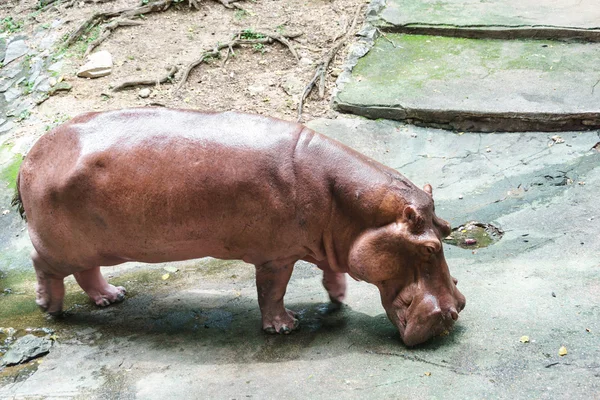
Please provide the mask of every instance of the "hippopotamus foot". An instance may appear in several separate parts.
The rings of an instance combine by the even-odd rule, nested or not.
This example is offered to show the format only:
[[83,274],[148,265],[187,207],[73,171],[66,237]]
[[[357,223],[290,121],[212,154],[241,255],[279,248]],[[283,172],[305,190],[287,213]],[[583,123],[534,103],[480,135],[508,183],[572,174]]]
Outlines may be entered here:
[[264,331],[268,333],[273,333],[288,334],[299,328],[299,323],[293,311],[288,310],[284,307],[283,298],[285,294],[286,288],[293,270],[293,263],[283,265],[271,262],[256,266],[256,279],[259,305],[262,316],[262,326]]
[[290,310],[283,308],[283,311],[279,311],[277,314],[267,311],[263,311],[262,323],[263,329],[266,333],[273,334],[279,333],[280,334],[288,334],[299,328],[299,321],[295,317],[296,313]]
[[114,303],[120,302],[124,300],[126,292],[125,288],[121,287],[116,287],[108,283],[102,275],[100,271],[100,267],[96,267],[91,269],[74,273],[75,279],[81,287],[95,304],[99,306],[104,307]]
[[327,291],[332,304],[336,308],[340,308],[342,305],[346,295],[346,273],[338,273],[331,270],[327,268],[323,268],[323,285]]
[[36,294],[36,304],[42,309],[52,315],[60,315],[62,312],[63,301],[65,292],[63,277],[57,277],[48,272],[52,270],[52,267],[34,250],[31,255],[32,261],[37,275]]

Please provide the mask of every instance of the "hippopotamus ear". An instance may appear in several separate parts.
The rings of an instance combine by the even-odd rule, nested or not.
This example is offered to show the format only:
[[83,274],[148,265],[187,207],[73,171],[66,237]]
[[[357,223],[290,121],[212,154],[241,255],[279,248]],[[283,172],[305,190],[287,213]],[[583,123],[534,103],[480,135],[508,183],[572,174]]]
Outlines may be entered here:
[[424,185],[423,190],[431,196],[432,196],[432,186],[428,183]]
[[390,279],[398,274],[400,266],[400,256],[403,252],[404,242],[403,238],[405,230],[404,224],[391,224],[386,226],[375,229],[369,230],[361,235],[353,244],[350,249],[348,261],[350,275],[356,279],[362,280],[371,283],[375,283]]

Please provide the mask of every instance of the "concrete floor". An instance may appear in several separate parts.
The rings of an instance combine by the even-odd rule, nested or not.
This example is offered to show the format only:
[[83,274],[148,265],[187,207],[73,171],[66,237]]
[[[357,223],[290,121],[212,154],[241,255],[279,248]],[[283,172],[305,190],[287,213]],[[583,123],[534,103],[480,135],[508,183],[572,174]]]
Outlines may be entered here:
[[[0,326],[20,328],[46,326],[55,329],[58,339],[49,355],[25,369],[5,369],[0,375],[0,398],[51,398],[188,399],[300,398],[481,399],[485,398],[600,399],[600,214],[597,198],[600,188],[600,153],[592,147],[600,141],[599,132],[561,133],[564,144],[551,139],[554,134],[463,134],[406,126],[396,122],[341,119],[312,121],[309,126],[401,171],[418,185],[433,184],[437,214],[457,226],[472,219],[493,224],[505,231],[503,239],[489,247],[473,251],[445,245],[446,259],[468,303],[452,333],[415,348],[405,348],[383,312],[376,287],[351,280],[346,308],[329,314],[319,271],[308,263],[298,263],[287,291],[286,306],[300,312],[302,329],[289,336],[270,336],[262,334],[251,266],[238,262],[205,259],[174,264],[179,269],[163,281],[164,265],[131,265],[103,270],[110,280],[130,288],[126,302],[104,309],[93,308],[72,281],[68,284],[67,317],[48,321],[35,309],[26,249],[0,267],[7,277],[24,276],[14,287],[25,288],[9,296],[0,296]],[[22,236],[13,238],[15,249],[22,248]],[[568,349],[566,357],[557,355],[561,345]],[[11,220],[11,232],[20,232],[15,220]],[[524,334],[530,337],[529,344],[518,341]]]

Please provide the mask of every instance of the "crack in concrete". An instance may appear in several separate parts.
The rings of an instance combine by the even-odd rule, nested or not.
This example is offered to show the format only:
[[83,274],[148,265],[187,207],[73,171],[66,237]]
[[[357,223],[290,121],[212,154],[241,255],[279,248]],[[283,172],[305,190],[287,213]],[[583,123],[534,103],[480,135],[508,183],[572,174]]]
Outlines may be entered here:
[[416,362],[419,362],[443,368],[448,370],[459,375],[469,376],[472,375],[482,375],[477,373],[468,373],[457,370],[453,365],[447,365],[427,360],[421,357],[415,355],[411,356],[406,354],[400,353],[381,351],[376,351],[366,350],[366,353],[371,354],[378,355],[399,357],[405,360]]
[[595,88],[598,84],[599,82],[600,84],[600,79],[598,79],[594,85],[592,87],[591,93],[593,96]]

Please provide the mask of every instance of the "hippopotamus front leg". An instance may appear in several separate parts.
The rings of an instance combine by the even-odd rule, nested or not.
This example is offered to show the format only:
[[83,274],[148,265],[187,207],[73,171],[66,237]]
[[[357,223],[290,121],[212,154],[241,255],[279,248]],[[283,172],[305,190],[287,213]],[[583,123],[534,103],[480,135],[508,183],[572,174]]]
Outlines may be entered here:
[[299,323],[293,311],[288,310],[284,307],[283,298],[285,294],[287,285],[292,273],[294,263],[279,265],[273,262],[269,262],[264,264],[256,266],[256,282],[258,294],[258,301],[262,316],[262,327],[265,332],[270,333],[277,333],[288,334],[292,331],[299,328]]
[[342,305],[346,295],[346,290],[347,286],[346,281],[346,273],[338,273],[333,271],[329,269],[323,269],[323,279],[322,281],[323,285],[327,291],[331,302],[334,307],[338,309]]
[[116,287],[108,283],[102,275],[100,271],[100,267],[96,267],[91,269],[74,273],[75,279],[81,287],[95,304],[102,307],[107,306],[113,303],[120,302],[124,300],[126,292],[125,288],[120,286]]

